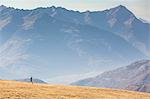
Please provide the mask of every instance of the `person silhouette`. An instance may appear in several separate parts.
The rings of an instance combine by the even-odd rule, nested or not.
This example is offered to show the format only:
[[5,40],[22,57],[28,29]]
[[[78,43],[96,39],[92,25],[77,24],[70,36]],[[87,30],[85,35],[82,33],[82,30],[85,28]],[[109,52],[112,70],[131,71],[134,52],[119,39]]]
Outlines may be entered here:
[[30,81],[33,85],[33,79],[34,78],[30,77]]

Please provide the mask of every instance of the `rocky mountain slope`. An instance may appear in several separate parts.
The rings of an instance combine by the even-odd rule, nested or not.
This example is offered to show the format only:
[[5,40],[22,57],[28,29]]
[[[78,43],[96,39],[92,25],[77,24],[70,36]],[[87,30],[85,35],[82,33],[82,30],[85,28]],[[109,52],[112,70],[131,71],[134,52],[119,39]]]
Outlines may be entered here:
[[83,80],[81,80],[77,82],[73,83],[73,85],[89,86],[100,87],[111,88],[128,89],[139,91],[145,90],[146,89],[141,89],[142,86],[147,86],[147,84],[150,84],[150,60],[140,60],[142,61],[138,61],[127,66],[116,69],[111,71],[105,72],[97,76],[92,78],[88,78]]
[[124,89],[135,91],[144,92],[150,93],[150,85],[148,84],[142,84],[140,85],[131,85]]

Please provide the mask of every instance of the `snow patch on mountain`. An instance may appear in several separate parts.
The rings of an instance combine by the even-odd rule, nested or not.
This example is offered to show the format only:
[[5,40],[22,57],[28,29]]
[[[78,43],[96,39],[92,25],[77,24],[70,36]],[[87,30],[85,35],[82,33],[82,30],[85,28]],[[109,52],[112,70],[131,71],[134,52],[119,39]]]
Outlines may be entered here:
[[22,19],[24,19],[24,22],[22,26],[24,30],[27,30],[32,29],[34,24],[38,17],[38,15],[32,15],[34,16],[27,15],[29,16],[26,16]]
[[91,24],[90,12],[88,11],[83,14],[85,15],[84,18],[86,24]]
[[5,18],[1,19],[0,17],[0,31],[11,22],[11,17],[6,17],[8,18]]
[[132,14],[129,19],[123,23],[127,26],[127,27],[132,28],[132,24],[135,19],[135,18]]

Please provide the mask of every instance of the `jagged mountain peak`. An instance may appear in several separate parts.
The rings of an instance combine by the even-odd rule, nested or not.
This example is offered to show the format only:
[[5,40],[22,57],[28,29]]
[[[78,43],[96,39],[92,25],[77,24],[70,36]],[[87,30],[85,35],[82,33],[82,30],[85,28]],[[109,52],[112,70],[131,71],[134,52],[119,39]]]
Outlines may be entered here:
[[3,9],[8,8],[4,5],[0,5],[0,10]]
[[[68,10],[68,11],[73,11],[73,10],[68,10],[68,9],[66,9],[66,8],[59,6],[58,7],[53,5],[53,6],[50,6],[50,7],[38,7],[34,9],[33,10],[37,10],[37,9],[57,9],[58,10],[58,9],[61,9],[61,10]],[[124,6],[123,5],[120,5],[112,8],[106,11],[109,11],[109,10],[115,11],[114,10],[124,10],[124,11],[129,11],[130,12],[128,9]],[[13,7],[8,7],[4,5],[0,5],[0,8],[13,8]],[[95,12],[95,11],[90,11],[90,10],[87,10],[87,11],[83,12],[84,14],[85,12]],[[101,11],[99,10],[98,12]],[[17,7],[16,9],[18,9]],[[75,10],[74,12],[76,12]],[[24,9],[25,10],[25,9]],[[32,9],[31,10],[32,10]],[[97,11],[96,11],[97,12]]]
[[128,8],[124,7],[126,6],[120,5],[115,7],[114,7],[109,10],[113,10],[124,11],[129,11]]
[[119,6],[112,8],[107,11],[109,11],[109,15],[117,16],[115,15],[118,14],[120,16],[124,15],[122,16],[128,16],[133,15],[134,17],[134,15],[129,9],[122,5],[119,5]]
[[0,5],[0,8],[6,8],[6,6],[4,5]]
[[121,5],[117,6],[116,8],[122,9],[126,9],[127,11],[127,8],[125,6]]

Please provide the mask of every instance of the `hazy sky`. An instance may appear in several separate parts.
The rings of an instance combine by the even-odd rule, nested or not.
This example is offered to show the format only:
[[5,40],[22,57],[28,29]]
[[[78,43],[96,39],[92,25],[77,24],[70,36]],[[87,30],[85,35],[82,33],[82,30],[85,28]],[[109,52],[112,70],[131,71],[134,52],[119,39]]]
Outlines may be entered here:
[[123,5],[127,7],[129,9],[135,14],[137,15],[137,16],[150,21],[150,11],[147,11],[150,9],[149,4],[150,6],[150,0],[0,0],[0,4],[2,5],[2,4],[4,5],[13,7],[18,8],[30,9],[38,7],[45,7],[54,5],[55,6],[61,6],[66,8],[69,9],[82,11],[89,10],[93,11],[94,10],[102,10],[113,7],[119,5]]

